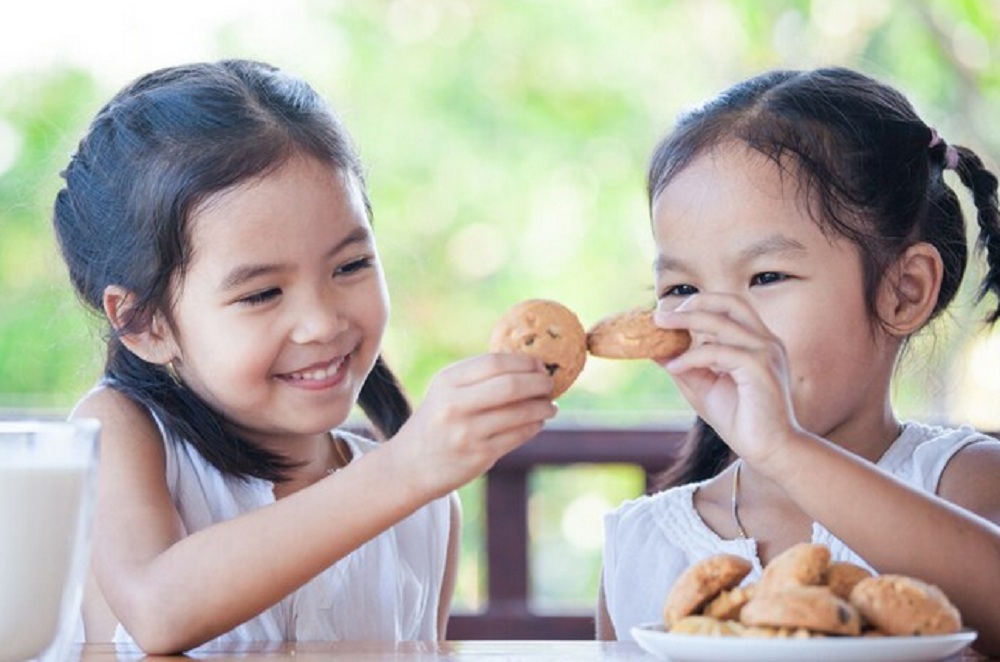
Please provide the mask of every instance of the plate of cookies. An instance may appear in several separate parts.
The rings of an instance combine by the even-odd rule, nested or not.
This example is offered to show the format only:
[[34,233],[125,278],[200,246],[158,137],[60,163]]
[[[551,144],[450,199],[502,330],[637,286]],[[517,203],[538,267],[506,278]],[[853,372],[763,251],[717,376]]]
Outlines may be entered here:
[[753,568],[748,560],[732,554],[717,554],[695,563],[677,578],[665,601],[662,621],[633,627],[630,634],[643,649],[659,657],[677,662],[727,659],[739,662],[764,661],[819,660],[861,662],[937,661],[959,652],[974,641],[977,633],[963,628],[959,611],[938,587],[913,577],[895,574],[876,575],[853,563],[832,561],[825,545],[806,543],[793,546],[770,561],[755,584],[743,581]]

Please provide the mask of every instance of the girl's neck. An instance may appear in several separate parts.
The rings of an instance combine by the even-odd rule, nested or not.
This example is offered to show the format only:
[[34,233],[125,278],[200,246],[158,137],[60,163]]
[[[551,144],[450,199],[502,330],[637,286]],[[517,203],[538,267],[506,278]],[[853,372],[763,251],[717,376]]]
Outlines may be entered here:
[[275,485],[273,490],[276,498],[281,498],[319,481],[349,464],[352,457],[352,451],[346,442],[329,432],[318,439],[316,444],[307,444],[313,448],[310,453],[296,453],[294,460],[301,464],[289,472],[287,480]]
[[301,486],[312,483],[327,475],[327,469],[340,467],[339,458],[347,448],[341,449],[336,448],[334,434],[326,430],[315,434],[297,435],[264,435],[245,429],[237,429],[236,433],[254,444],[271,452],[282,456],[295,466],[287,472],[287,479],[283,484],[297,484]]
[[868,420],[852,420],[822,435],[832,443],[872,463],[877,463],[902,432],[902,426],[888,403],[879,411],[874,411]]

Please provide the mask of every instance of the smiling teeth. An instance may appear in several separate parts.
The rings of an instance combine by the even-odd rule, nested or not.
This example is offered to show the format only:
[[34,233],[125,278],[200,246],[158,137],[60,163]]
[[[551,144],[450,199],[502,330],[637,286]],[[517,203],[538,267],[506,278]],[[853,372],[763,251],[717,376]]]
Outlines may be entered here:
[[342,357],[341,359],[329,365],[324,369],[318,369],[290,374],[289,377],[291,380],[314,381],[318,381],[330,378],[335,374],[342,364],[344,360]]

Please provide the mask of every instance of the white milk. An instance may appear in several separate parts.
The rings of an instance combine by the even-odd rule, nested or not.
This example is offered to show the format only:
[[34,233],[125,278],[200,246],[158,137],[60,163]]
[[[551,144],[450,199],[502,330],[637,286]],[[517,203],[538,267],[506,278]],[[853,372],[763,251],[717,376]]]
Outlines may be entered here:
[[0,466],[0,643],[0,661],[24,660],[39,655],[54,640],[59,628],[64,591],[71,571],[86,476],[86,467],[45,468]]
[[0,662],[19,662],[33,658],[44,661],[60,660],[67,652],[78,617],[82,586],[89,554],[89,528],[96,474],[99,426],[96,421],[0,421]]

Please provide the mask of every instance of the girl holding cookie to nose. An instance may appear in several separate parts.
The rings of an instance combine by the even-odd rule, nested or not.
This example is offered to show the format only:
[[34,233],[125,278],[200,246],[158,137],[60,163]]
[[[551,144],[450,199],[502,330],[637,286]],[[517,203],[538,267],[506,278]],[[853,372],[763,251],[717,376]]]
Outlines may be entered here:
[[[598,637],[628,639],[631,626],[661,619],[664,599],[680,572],[700,559],[723,552],[741,556],[753,564],[745,583],[756,581],[767,561],[799,542],[822,543],[836,561],[850,561],[875,572],[911,575],[941,587],[962,612],[966,626],[979,631],[978,647],[996,655],[1000,647],[1000,443],[967,427],[945,428],[898,420],[891,404],[890,381],[909,338],[946,310],[960,288],[967,259],[964,221],[957,197],[946,179],[955,176],[971,191],[987,270],[979,292],[992,300],[1000,291],[1000,229],[996,179],[972,150],[950,145],[919,117],[901,93],[864,75],[845,69],[776,71],[742,82],[686,116],[656,148],[649,170],[648,189],[656,248],[657,325],[691,332],[692,348],[663,364],[699,416],[683,456],[667,477],[666,490],[628,502],[608,516]],[[1000,315],[995,306],[987,317],[991,325]]]
[[[73,283],[81,299],[108,322],[107,358],[102,383],[80,401],[72,416],[101,420],[101,463],[93,533],[92,568],[84,601],[83,624],[87,641],[135,641],[147,653],[175,653],[211,642],[444,639],[455,573],[458,515],[453,490],[487,470],[500,456],[532,437],[554,412],[551,378],[537,360],[518,354],[486,354],[447,367],[434,378],[422,405],[414,413],[380,352],[389,306],[359,159],[338,119],[307,83],[263,63],[227,61],[165,68],[136,79],[100,110],[67,168],[55,205],[54,226]],[[386,442],[382,444],[341,428],[357,404]]]

